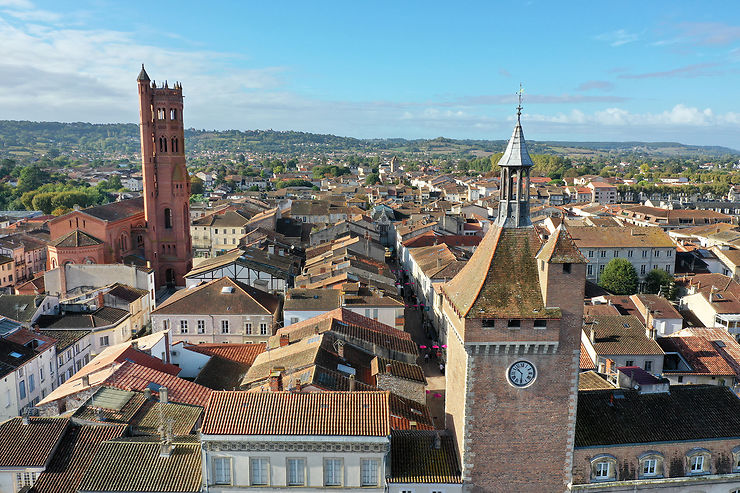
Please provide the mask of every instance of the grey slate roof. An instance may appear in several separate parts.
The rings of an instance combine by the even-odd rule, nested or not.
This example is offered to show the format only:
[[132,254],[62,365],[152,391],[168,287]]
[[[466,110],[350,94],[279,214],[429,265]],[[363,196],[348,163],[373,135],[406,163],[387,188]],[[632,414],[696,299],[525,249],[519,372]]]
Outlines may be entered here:
[[523,167],[532,167],[534,164],[528,152],[521,123],[517,119],[517,124],[509,141],[506,149],[498,164],[500,166]]

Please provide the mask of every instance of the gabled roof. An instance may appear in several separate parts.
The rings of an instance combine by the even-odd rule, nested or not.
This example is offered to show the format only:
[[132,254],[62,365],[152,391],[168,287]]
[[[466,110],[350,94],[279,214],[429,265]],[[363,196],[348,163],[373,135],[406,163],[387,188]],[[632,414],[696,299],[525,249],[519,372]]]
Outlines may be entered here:
[[92,329],[101,327],[105,327],[118,324],[131,315],[127,310],[111,307],[104,306],[91,313],[68,313],[61,315],[42,315],[37,320],[39,327],[43,329]]
[[722,386],[679,385],[670,387],[670,393],[641,393],[633,390],[604,390],[579,392],[576,417],[575,448],[631,444],[643,444],[663,442],[694,441],[740,437],[740,401],[730,388]]
[[22,418],[17,417],[0,424],[0,463],[0,468],[4,469],[19,467],[44,467],[49,461],[66,429],[69,422],[68,418],[49,418],[29,417],[29,424],[23,424]]
[[326,436],[364,436],[385,437],[390,435],[389,410],[389,392],[325,392],[305,393],[283,392],[225,392],[213,392],[205,411],[202,430],[203,435],[303,435]]
[[211,392],[208,388],[169,374],[126,361],[118,369],[114,374],[107,378],[105,383],[113,387],[129,390],[143,391],[147,388],[158,391],[160,387],[167,387],[169,399],[172,402],[200,406],[204,406]]
[[64,435],[48,466],[39,476],[31,490],[35,493],[67,493],[76,491],[85,473],[91,464],[102,442],[120,437],[125,431],[125,425],[70,425]]
[[137,198],[129,199],[84,209],[79,212],[101,219],[105,221],[112,222],[127,218],[139,214],[143,214],[144,210],[144,200],[142,196]]
[[550,263],[587,263],[587,261],[581,253],[568,232],[564,224],[561,224],[548,239],[537,254],[537,259]]
[[629,315],[625,316],[599,316],[593,317],[593,328],[595,335],[593,346],[597,354],[601,356],[616,355],[664,355],[663,351],[656,341],[646,336],[645,327],[637,317]]
[[165,493],[200,493],[202,486],[201,448],[199,443],[188,440],[175,439],[174,448],[170,455],[164,457],[160,456],[161,447],[158,437],[146,440],[131,438],[123,438],[102,443],[77,491],[83,493],[112,492],[148,492],[155,491]]
[[[533,318],[547,316],[540,288],[535,254],[540,248],[541,242],[534,228],[502,228],[498,226],[492,226],[470,259],[455,278],[445,284],[442,290],[455,309],[464,318]],[[549,316],[560,316],[558,310]]]
[[100,245],[104,243],[103,241],[83,231],[76,229],[61,237],[54,240],[49,243],[49,246],[60,248],[68,248],[92,246]]
[[228,277],[223,277],[195,287],[179,290],[153,311],[152,315],[173,314],[212,314],[227,315],[255,314],[272,315],[277,313],[280,303],[280,297],[268,293]]
[[184,345],[183,348],[192,351],[211,356],[217,356],[229,360],[249,365],[253,364],[258,355],[265,351],[265,343],[247,344],[221,343],[204,343],[195,345]]

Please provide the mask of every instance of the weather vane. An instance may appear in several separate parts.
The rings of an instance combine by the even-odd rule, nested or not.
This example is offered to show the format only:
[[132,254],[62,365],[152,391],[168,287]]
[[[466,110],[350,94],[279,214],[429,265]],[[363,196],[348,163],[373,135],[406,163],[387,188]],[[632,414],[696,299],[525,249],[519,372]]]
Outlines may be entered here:
[[517,116],[519,120],[521,115],[522,105],[522,98],[524,90],[523,89],[522,83],[520,83],[520,88],[517,94],[518,96]]

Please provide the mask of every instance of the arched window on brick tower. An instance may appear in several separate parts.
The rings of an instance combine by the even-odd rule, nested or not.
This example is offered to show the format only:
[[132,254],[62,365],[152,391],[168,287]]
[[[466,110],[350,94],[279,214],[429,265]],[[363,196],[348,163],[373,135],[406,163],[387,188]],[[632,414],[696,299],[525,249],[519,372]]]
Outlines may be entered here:
[[172,137],[171,142],[171,151],[174,153],[178,152],[178,143],[176,138],[174,137]]
[[171,209],[169,208],[165,208],[164,211],[164,226],[167,230],[172,228],[172,216]]

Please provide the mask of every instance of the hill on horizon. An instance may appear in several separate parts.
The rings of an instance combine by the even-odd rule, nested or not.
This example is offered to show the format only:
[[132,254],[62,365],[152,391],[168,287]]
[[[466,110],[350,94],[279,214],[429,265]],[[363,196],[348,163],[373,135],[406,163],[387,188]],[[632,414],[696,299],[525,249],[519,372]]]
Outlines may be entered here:
[[[226,130],[222,131],[188,128],[185,132],[187,154],[211,152],[244,152],[284,154],[363,153],[369,152],[415,156],[467,157],[480,156],[503,151],[507,140],[455,139],[441,137],[430,139],[411,139],[399,138],[367,139],[294,131],[256,130]],[[139,124],[129,123],[99,124],[79,122],[67,123],[0,120],[0,157],[39,157],[52,148],[64,153],[98,155],[129,155],[139,153]],[[589,157],[629,155],[642,155],[658,157],[682,157],[691,158],[729,156],[740,156],[740,151],[726,147],[689,145],[673,142],[581,142],[528,140],[530,151],[539,154],[553,154],[574,157]]]

